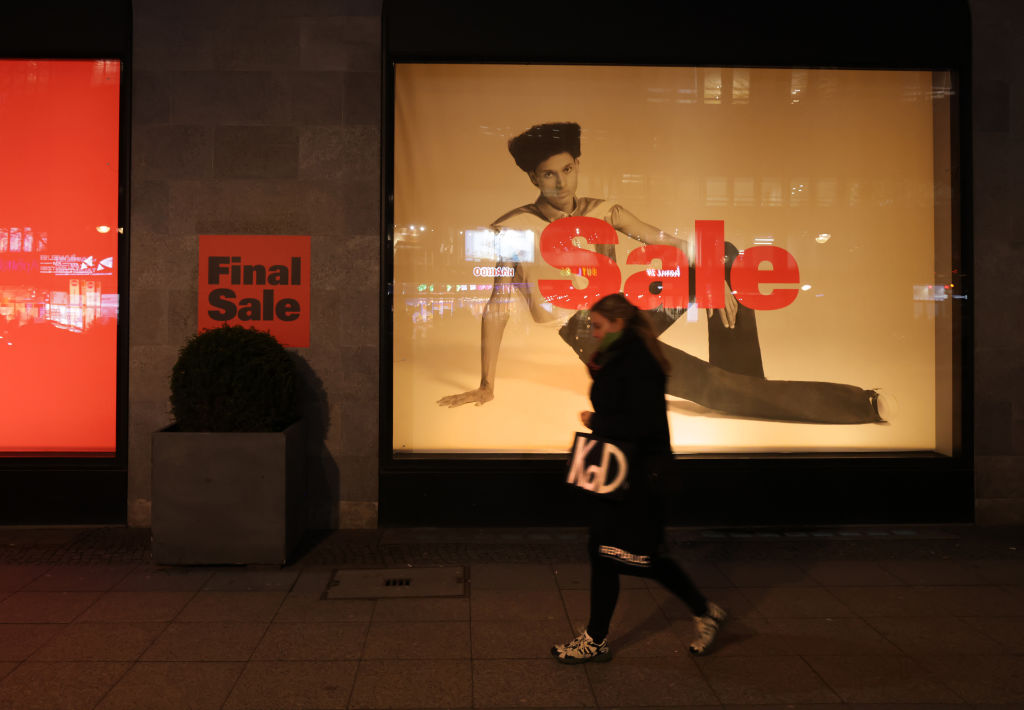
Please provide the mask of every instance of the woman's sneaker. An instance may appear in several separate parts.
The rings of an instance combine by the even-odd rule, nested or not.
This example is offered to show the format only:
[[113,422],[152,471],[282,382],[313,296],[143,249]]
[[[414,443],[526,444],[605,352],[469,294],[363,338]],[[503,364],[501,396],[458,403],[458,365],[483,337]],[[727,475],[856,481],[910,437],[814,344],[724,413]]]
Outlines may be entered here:
[[694,617],[696,633],[696,637],[688,647],[692,655],[703,655],[709,650],[717,635],[720,626],[728,616],[724,609],[709,601],[706,615]]
[[586,630],[565,645],[556,645],[551,648],[551,653],[558,662],[569,664],[577,664],[592,661],[601,662],[611,660],[612,656],[606,640],[596,643]]

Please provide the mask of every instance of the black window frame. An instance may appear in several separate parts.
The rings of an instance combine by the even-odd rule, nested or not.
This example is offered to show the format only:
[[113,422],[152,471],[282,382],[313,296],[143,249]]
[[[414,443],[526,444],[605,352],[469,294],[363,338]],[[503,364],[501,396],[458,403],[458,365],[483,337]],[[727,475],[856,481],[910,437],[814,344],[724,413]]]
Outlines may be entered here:
[[971,19],[967,0],[921,0],[824,3],[798,0],[769,3],[739,0],[723,3],[635,3],[618,7],[614,13],[594,12],[573,5],[509,8],[470,2],[420,3],[409,0],[385,0],[382,19],[382,146],[380,404],[380,522],[384,525],[574,525],[582,523],[562,483],[564,456],[396,456],[392,446],[394,81],[396,63],[624,64],[681,66],[949,70],[954,90],[950,131],[953,191],[953,267],[960,275],[960,292],[968,296],[955,311],[953,326],[954,451],[951,456],[922,452],[893,453],[679,456],[669,481],[669,523],[700,525],[793,525],[972,522],[974,514],[973,465],[973,404],[971,98]]
[[130,301],[129,279],[132,49],[133,12],[130,0],[85,4],[66,0],[37,0],[6,9],[0,27],[0,57],[7,59],[71,60],[76,59],[116,60],[121,63],[119,106],[119,167],[118,224],[123,230],[118,247],[118,284],[119,304],[117,334],[115,451],[111,454],[38,452],[0,455],[0,524],[118,524],[127,521],[128,415],[128,341]]

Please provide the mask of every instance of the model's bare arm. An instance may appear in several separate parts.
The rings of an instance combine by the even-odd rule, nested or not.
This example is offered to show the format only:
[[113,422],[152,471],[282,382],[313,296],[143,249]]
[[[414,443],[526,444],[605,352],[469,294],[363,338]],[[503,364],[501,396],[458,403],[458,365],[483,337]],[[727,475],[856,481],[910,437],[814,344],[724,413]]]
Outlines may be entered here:
[[633,238],[646,244],[664,244],[676,247],[686,253],[687,245],[686,241],[667,233],[652,225],[645,223],[620,205],[615,205],[609,212],[608,221],[614,228]]
[[481,380],[478,388],[465,392],[444,397],[436,403],[441,406],[453,407],[473,403],[479,406],[493,399],[497,360],[504,329],[509,319],[514,289],[513,284],[518,280],[521,284],[520,273],[520,266],[516,263],[513,276],[502,276],[504,269],[510,265],[499,262],[491,294],[484,309],[481,326]]
[[[646,244],[665,244],[673,246],[679,249],[685,254],[687,250],[687,245],[686,241],[666,233],[654,226],[640,220],[620,205],[614,205],[609,214],[609,222],[616,229],[633,238]],[[723,324],[728,328],[735,327],[738,302],[727,283],[724,290],[725,296],[725,304],[723,308],[716,309]],[[708,318],[712,317],[712,309],[708,309]]]

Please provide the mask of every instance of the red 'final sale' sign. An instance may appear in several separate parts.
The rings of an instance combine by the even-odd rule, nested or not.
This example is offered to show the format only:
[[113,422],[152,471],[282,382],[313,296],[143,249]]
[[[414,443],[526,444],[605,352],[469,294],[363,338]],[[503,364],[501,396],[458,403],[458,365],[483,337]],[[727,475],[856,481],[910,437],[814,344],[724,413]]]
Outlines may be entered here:
[[310,237],[304,236],[257,235],[199,235],[198,331],[225,325],[240,325],[268,331],[284,345],[294,347],[309,347],[310,271]]

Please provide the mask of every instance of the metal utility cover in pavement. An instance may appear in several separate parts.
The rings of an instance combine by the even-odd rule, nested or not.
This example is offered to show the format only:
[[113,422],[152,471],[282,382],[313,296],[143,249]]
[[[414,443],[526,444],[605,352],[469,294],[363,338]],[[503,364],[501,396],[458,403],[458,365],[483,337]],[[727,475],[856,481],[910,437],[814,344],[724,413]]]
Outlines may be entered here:
[[327,588],[325,599],[372,598],[449,597],[465,596],[465,571],[463,566],[456,567],[343,570],[335,571]]

